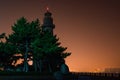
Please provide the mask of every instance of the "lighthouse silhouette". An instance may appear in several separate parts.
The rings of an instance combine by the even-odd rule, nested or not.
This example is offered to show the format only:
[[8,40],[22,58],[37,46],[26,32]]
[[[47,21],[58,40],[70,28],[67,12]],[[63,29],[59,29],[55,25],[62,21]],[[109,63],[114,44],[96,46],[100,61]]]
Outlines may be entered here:
[[48,6],[46,9],[46,12],[45,12],[43,21],[42,30],[44,32],[48,31],[49,33],[53,34],[53,30],[55,27],[55,25],[53,23],[52,13],[50,12]]

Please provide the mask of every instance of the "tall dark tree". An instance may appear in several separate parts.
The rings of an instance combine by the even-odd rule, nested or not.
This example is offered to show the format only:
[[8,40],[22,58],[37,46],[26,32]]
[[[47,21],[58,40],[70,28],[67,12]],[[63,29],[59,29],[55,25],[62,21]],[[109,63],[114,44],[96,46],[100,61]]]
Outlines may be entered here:
[[[40,64],[40,65],[42,69],[42,66],[44,67],[49,66],[47,67],[50,73],[51,72],[58,70],[56,69],[60,67],[60,65],[64,59],[65,58],[71,54],[72,53],[63,52],[68,48],[60,46],[60,43],[57,41],[60,39],[56,38],[56,35],[52,35],[52,34],[48,32],[44,32],[41,37],[40,37],[37,39],[31,44],[33,44],[33,48],[34,50],[32,51],[36,51],[33,53],[35,53],[33,59],[36,55],[37,62],[38,60],[43,63]],[[43,65],[41,65],[45,63],[48,65]]]
[[[46,71],[53,72],[60,68],[61,64],[64,62],[64,58],[65,58],[71,54],[71,53],[66,52],[64,51],[68,48],[60,46],[61,43],[57,41],[59,41],[59,39],[55,36],[57,35],[53,35],[53,31],[52,33],[49,31],[45,30],[41,30],[40,24],[38,19],[34,21],[30,22],[29,22],[23,17],[18,20],[17,21],[12,27],[12,32],[7,38],[4,33],[0,35],[0,61],[1,59],[0,64],[3,60],[3,62],[7,62],[3,65],[9,64],[10,66],[14,60],[15,63],[18,58],[15,58],[14,55],[17,54],[21,54],[24,60],[23,65],[24,65],[23,70],[24,72],[28,72],[29,69],[28,60],[33,60],[33,64],[35,71],[36,71],[40,70],[38,71],[42,72]],[[4,58],[7,54],[7,59],[2,59],[2,55]],[[5,42],[2,42],[3,37],[5,40]]]
[[17,21],[12,27],[12,31],[13,31],[11,35],[9,35],[8,41],[12,43],[17,46],[17,48],[20,54],[22,54],[24,58],[24,66],[23,71],[27,72],[28,70],[28,60],[27,62],[28,56],[31,52],[31,47],[30,46],[32,41],[34,41],[34,40],[40,33],[40,27],[39,20],[33,21],[31,23],[27,21],[23,16],[22,18],[21,18],[18,20]]
[[0,35],[0,38],[5,38],[5,39],[4,43],[2,40],[0,43],[0,62],[1,66],[3,66],[5,68],[9,66],[12,66],[12,62],[15,60],[13,59],[14,53],[18,52],[16,50],[16,46],[15,46],[12,44],[6,41],[8,40],[6,40],[7,38],[5,34],[6,33],[4,33]]
[[33,53],[33,64],[35,71],[36,71],[40,70],[38,71],[42,72],[43,60],[44,56],[45,56],[42,51],[43,51],[40,46],[41,45],[41,41],[40,36],[33,42],[32,42],[31,46],[32,46],[33,51],[32,55]]

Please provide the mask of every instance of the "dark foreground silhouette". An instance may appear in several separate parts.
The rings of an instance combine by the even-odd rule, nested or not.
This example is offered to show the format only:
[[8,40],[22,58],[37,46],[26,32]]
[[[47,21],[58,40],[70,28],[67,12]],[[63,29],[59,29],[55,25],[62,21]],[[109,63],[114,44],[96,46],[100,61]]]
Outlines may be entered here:
[[[109,73],[71,73],[67,75],[65,75],[63,76],[63,80],[120,80],[120,73],[113,73],[115,74],[111,73],[113,74]],[[0,80],[56,80],[53,75],[49,74],[51,75],[48,74],[46,75],[44,74],[45,75],[40,75],[36,74],[38,75],[35,74],[31,75],[33,74],[25,75],[27,74],[23,75],[25,74],[21,75],[0,75]]]

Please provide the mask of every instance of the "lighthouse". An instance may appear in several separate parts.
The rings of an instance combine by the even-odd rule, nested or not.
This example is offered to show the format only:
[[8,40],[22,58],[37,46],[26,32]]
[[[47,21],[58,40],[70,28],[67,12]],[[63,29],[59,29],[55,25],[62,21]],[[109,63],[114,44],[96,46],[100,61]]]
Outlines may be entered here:
[[43,21],[42,30],[44,32],[48,31],[49,33],[53,34],[53,30],[55,27],[55,25],[53,23],[52,13],[50,12],[48,7],[47,6],[46,12],[45,12]]

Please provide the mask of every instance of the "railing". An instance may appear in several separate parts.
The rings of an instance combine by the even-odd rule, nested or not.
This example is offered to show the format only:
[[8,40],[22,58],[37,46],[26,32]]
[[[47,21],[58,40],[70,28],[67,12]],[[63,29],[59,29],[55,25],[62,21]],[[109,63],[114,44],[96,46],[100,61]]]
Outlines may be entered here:
[[120,73],[95,73],[81,72],[72,72],[72,75],[74,75],[73,78],[73,80],[120,80]]

